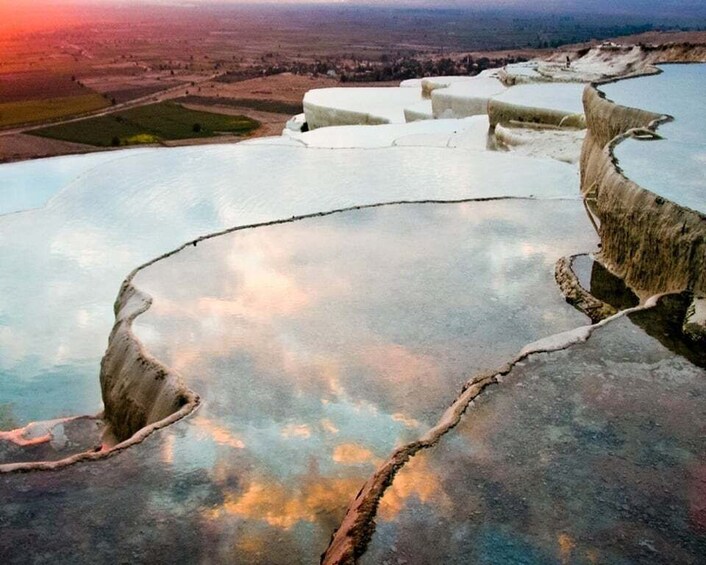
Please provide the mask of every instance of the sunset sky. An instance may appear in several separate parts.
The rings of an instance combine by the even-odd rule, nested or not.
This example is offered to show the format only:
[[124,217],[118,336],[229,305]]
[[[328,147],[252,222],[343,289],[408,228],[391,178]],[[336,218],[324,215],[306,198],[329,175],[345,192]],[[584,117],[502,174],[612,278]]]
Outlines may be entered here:
[[[706,26],[706,3],[701,0],[623,0],[619,2],[612,0],[535,0],[531,3],[524,0],[237,0],[0,0],[0,34],[37,29],[56,28],[68,24],[87,22],[101,17],[101,12],[105,9],[105,17],[116,8],[159,6],[166,6],[183,9],[193,9],[200,6],[249,4],[253,5],[288,6],[310,4],[388,6],[476,8],[515,8],[530,11],[547,10],[561,12],[628,14],[649,16],[690,16],[694,18],[703,18],[703,25]],[[94,8],[86,10],[87,5]]]

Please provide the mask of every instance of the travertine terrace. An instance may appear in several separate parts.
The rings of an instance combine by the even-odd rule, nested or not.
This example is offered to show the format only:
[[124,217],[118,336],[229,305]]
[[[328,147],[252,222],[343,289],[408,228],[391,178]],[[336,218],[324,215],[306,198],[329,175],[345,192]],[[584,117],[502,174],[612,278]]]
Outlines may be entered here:
[[[27,391],[29,365],[66,373],[51,410],[103,405],[89,418],[50,413],[40,422],[0,431],[0,555],[6,563],[23,562],[28,545],[42,539],[35,559],[77,562],[162,561],[174,548],[194,561],[258,563],[569,562],[655,561],[696,563],[706,550],[704,507],[704,314],[706,235],[704,212],[679,205],[625,177],[614,150],[628,136],[656,138],[668,115],[619,105],[605,98],[596,82],[656,72],[655,62],[704,58],[701,46],[625,47],[606,45],[555,60],[537,61],[476,77],[428,78],[385,89],[312,91],[304,100],[304,115],[292,119],[282,135],[230,145],[153,150],[65,161],[75,179],[27,200],[10,199],[0,219],[0,257],[15,269],[0,274],[10,332],[0,333],[0,346],[14,344],[11,372]],[[17,404],[29,416],[36,409],[7,382],[0,383]],[[18,187],[41,166],[4,173]],[[45,321],[43,349],[25,311]],[[117,292],[113,315],[95,306],[108,304]]]

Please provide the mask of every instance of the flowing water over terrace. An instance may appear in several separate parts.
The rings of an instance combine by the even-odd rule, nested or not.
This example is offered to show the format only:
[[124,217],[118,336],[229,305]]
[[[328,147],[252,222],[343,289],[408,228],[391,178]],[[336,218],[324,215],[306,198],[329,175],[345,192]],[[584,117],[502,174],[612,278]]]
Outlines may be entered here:
[[8,164],[0,166],[0,215],[44,206],[50,198],[95,167],[108,162],[142,153],[150,153],[158,150],[145,148],[105,152],[83,155],[59,157]]

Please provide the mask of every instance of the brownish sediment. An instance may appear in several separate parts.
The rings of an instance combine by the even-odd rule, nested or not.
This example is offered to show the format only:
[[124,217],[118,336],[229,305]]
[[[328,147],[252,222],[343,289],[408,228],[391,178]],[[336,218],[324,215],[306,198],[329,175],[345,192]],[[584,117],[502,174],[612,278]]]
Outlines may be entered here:
[[643,110],[621,106],[606,99],[594,84],[586,87],[583,98],[588,131],[582,149],[581,164],[581,191],[600,222],[599,234],[602,244],[600,258],[607,267],[643,296],[656,293],[689,290],[698,295],[706,294],[706,215],[676,204],[638,185],[623,174],[614,155],[614,147],[629,136],[654,136],[658,125],[672,118]]
[[488,112],[491,129],[498,124],[509,124],[514,122],[521,124],[543,124],[552,126],[581,129],[586,127],[583,115],[561,110],[520,105],[491,98],[488,104]]
[[100,382],[105,411],[104,416],[113,436],[120,442],[128,439],[144,427],[161,421],[185,407],[193,409],[198,404],[198,396],[186,387],[179,375],[148,354],[133,333],[131,327],[134,319],[149,308],[151,300],[132,286],[132,276],[122,285],[116,304],[116,320],[109,339],[109,346],[101,363]]
[[572,268],[573,260],[575,256],[570,257],[563,257],[555,264],[555,279],[567,302],[589,317],[594,324],[616,314],[619,311],[614,307],[602,301],[595,297],[582,286]]

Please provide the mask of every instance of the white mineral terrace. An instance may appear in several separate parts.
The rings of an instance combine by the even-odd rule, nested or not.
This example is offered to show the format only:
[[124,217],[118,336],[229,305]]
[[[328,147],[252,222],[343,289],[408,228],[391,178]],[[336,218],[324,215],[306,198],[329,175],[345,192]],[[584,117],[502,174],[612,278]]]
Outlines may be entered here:
[[524,84],[515,86],[494,97],[493,100],[519,107],[526,108],[564,112],[568,114],[583,114],[582,102],[583,84],[565,83],[539,83],[537,84]]
[[[662,139],[656,140],[628,139],[619,144],[614,151],[620,166],[627,176],[645,188],[649,189],[673,201],[703,213],[706,212],[706,131],[703,118],[703,93],[706,89],[706,64],[663,65],[661,74],[620,81],[599,87],[609,99],[624,106],[635,107],[672,116],[673,120],[659,126],[657,132]],[[645,95],[646,91],[650,93],[649,100]]]
[[460,118],[488,113],[487,106],[490,99],[499,95],[506,91],[506,87],[498,80],[494,78],[471,77],[466,80],[449,83],[449,87],[436,89],[431,93],[433,114],[435,118]]
[[305,95],[303,103],[305,112],[310,129],[335,125],[342,125],[400,123],[405,123],[404,108],[422,101],[422,93],[415,88],[392,87],[386,88],[364,88],[334,88],[318,89],[310,91]]
[[[44,207],[0,218],[0,349],[0,368],[7,377],[0,380],[0,398],[12,399],[18,423],[76,414],[94,414],[101,408],[96,371],[112,322],[111,304],[123,278],[136,266],[198,236],[239,224],[261,222],[344,207],[399,200],[510,197],[577,197],[578,179],[576,168],[555,161],[526,158],[503,153],[429,147],[390,147],[378,149],[308,149],[292,139],[298,146],[242,144],[139,152],[95,167],[57,195]],[[45,163],[25,167],[24,185],[30,191],[44,172]],[[87,169],[106,158],[101,154],[82,156]],[[472,132],[472,143],[481,145],[484,125]],[[47,397],[36,394],[38,380],[48,383]],[[360,139],[357,146],[370,146],[370,140]]]
[[[582,84],[556,83],[545,82],[515,86],[508,89],[496,76],[498,72],[494,70],[474,77],[464,76],[434,77],[404,81],[399,88],[381,87],[316,89],[308,92],[304,99],[304,114],[310,130],[331,126],[391,124],[436,119],[456,119],[487,114],[490,102],[494,101],[510,107],[522,117],[523,110],[527,110],[527,121],[537,121],[542,112],[561,113],[568,115],[582,115]],[[287,129],[296,129],[293,122]]]

